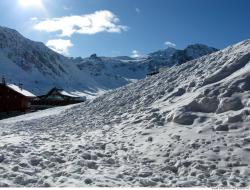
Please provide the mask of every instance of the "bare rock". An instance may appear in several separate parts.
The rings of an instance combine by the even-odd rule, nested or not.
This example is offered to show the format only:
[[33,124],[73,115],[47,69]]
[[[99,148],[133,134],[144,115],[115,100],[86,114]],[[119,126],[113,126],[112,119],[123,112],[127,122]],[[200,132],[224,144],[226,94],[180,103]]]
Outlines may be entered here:
[[220,125],[214,127],[215,131],[228,131],[229,129],[228,125],[224,124]]
[[86,152],[82,154],[81,157],[86,160],[91,160],[91,154]]
[[193,163],[190,161],[183,161],[182,164],[184,167],[188,167]]
[[174,117],[173,120],[176,123],[183,125],[192,125],[195,119],[199,117],[198,116],[188,112],[177,112]]
[[195,87],[196,84],[195,81],[191,81],[193,82],[190,82],[188,86],[189,88],[194,87]]
[[88,185],[93,183],[92,179],[88,178],[87,178],[84,180],[85,184],[89,184]]
[[186,106],[186,108],[188,111],[199,112],[208,113],[215,112],[217,110],[219,103],[218,99],[215,97],[203,97],[203,98],[196,100],[192,101],[191,103]]
[[85,163],[88,168],[93,169],[97,169],[98,167],[97,163],[93,161],[89,161]]
[[19,170],[19,167],[18,166],[14,166],[11,170],[15,172]]
[[60,163],[61,164],[66,162],[62,157],[58,156],[54,157],[50,160],[53,162]]
[[174,94],[173,92],[173,96],[181,96],[187,91],[183,88],[179,88]]
[[229,116],[228,119],[228,123],[232,123],[241,122],[243,121],[242,116],[243,115],[238,114],[240,115]]
[[249,152],[250,152],[250,147],[244,147],[243,150]]
[[41,158],[33,157],[32,159],[31,157],[30,163],[32,166],[36,166],[43,160]]
[[30,166],[26,163],[23,162],[19,163],[19,165],[20,166],[24,168],[25,168]]
[[4,154],[0,153],[0,163],[4,161],[5,157],[4,158]]
[[115,164],[116,163],[115,159],[111,158],[107,158],[106,160],[105,158],[105,162],[109,164]]
[[250,137],[247,137],[243,139],[243,144],[250,144]]
[[174,173],[177,173],[178,172],[178,168],[174,166],[166,166],[164,167],[160,170],[165,171],[170,171]]
[[221,113],[232,110],[236,111],[242,109],[244,107],[242,103],[240,98],[236,97],[232,98],[231,96],[230,98],[226,98],[221,101],[219,106],[217,110],[217,113]]
[[157,185],[157,182],[153,181],[149,179],[140,179],[140,181],[139,181],[142,186],[145,187],[153,187]]
[[146,178],[144,177],[148,177],[152,175],[153,173],[149,171],[143,171],[139,173],[138,176]]
[[147,141],[150,142],[154,141],[153,140],[153,137],[148,137]]
[[0,182],[0,187],[8,187],[10,186],[6,183]]

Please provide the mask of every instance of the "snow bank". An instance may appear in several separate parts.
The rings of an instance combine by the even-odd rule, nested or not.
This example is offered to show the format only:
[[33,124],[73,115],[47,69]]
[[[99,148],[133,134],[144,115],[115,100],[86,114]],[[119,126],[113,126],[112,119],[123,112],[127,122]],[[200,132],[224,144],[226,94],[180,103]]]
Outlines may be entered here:
[[[249,128],[250,120],[249,82],[250,76],[250,39],[223,50],[187,63],[162,70],[159,74],[115,90],[96,98],[63,111],[56,115],[49,115],[45,117],[24,121],[19,120],[13,123],[8,121],[0,122],[0,139],[1,186],[27,187],[42,186],[55,186],[59,187],[72,186],[93,186],[102,187],[121,186],[132,187],[136,186],[151,187],[246,187],[250,185],[250,132]],[[17,143],[8,140],[18,138]]]

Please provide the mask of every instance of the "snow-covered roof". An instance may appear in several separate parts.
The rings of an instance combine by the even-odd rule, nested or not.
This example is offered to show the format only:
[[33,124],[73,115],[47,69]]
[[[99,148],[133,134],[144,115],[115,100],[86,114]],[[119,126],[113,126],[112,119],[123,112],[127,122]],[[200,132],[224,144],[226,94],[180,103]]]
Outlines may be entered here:
[[79,96],[74,95],[67,92],[63,90],[59,92],[61,93],[59,94],[63,94],[62,95],[71,97],[78,98]]
[[17,92],[27,97],[37,97],[35,95],[28,91],[21,88],[20,87],[13,84],[7,84],[8,87]]

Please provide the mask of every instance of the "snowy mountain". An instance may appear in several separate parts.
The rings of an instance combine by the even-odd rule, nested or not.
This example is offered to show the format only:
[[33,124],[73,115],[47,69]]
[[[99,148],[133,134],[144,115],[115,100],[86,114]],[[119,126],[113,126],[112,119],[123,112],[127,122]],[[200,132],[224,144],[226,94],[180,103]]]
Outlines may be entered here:
[[[111,58],[107,57],[99,57],[94,54],[88,58],[68,58],[53,51],[47,47],[42,43],[32,41],[24,37],[15,30],[3,27],[0,27],[0,76],[4,76],[9,83],[16,84],[22,83],[25,89],[26,89],[37,95],[40,95],[46,93],[53,87],[60,87],[76,95],[83,95],[88,97],[92,97],[96,95],[107,91],[116,88],[123,86],[129,83],[143,78],[154,69],[164,66],[169,66],[173,65],[171,56],[175,57],[174,61],[177,63],[181,63],[187,60],[179,60],[179,55],[174,56],[177,50],[173,49],[168,49],[150,54],[145,58],[135,59],[125,56]],[[195,57],[189,56],[189,59],[197,58],[197,56],[202,56],[217,50],[206,46],[200,46],[194,45],[192,49],[189,53],[195,52]],[[13,73],[18,73],[17,75],[13,75]]]
[[[250,187],[250,132],[249,128],[250,114],[249,100],[250,96],[250,40],[247,40],[214,53],[173,67],[162,69],[158,74],[120,88],[79,105],[56,108],[0,121],[0,158],[1,166],[0,185],[17,187],[22,186],[55,186],[59,187],[72,186],[95,186],[158,187]],[[91,57],[96,60],[96,55]]]
[[[209,47],[205,45],[198,44],[194,44],[189,46],[183,50],[179,50],[172,48],[163,49],[156,52],[151,53],[144,57],[140,58],[134,58],[123,56],[111,58],[112,57],[98,57],[95,53],[88,58],[79,58],[73,59],[79,69],[89,72],[92,75],[104,77],[105,75],[109,76],[113,76],[117,78],[122,78],[126,79],[130,81],[134,79],[141,79],[145,78],[147,74],[157,69],[164,67],[168,67],[172,66],[176,64],[180,64],[214,52],[219,51],[217,49]],[[111,81],[107,81],[108,83]]]
[[209,47],[205,45],[201,44],[193,44],[195,45],[190,45],[186,48],[183,50],[177,50],[173,55],[170,61],[173,65],[179,65],[188,61],[190,61],[194,59],[196,59],[203,56],[203,55],[207,55],[217,51],[219,51],[215,48]]

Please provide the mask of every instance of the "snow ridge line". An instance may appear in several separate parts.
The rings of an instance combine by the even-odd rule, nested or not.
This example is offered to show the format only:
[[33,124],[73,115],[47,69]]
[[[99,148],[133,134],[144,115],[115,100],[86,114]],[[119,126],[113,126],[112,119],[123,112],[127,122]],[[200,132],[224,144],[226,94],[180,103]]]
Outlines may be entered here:
[[218,82],[219,81],[231,75],[235,72],[243,68],[250,60],[250,53],[248,53],[238,60],[236,63],[229,66],[224,67],[216,73],[210,77],[205,79],[202,85],[203,86]]

